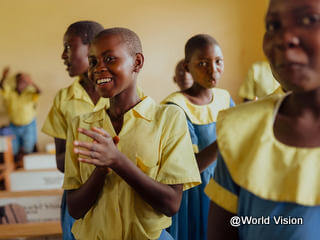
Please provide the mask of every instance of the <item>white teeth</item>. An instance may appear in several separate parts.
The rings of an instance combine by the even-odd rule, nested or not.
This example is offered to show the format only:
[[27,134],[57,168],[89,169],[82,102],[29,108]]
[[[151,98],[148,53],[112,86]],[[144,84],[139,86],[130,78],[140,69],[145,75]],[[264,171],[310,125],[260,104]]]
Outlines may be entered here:
[[112,81],[112,79],[110,78],[102,78],[104,79],[99,79],[97,80],[97,84],[99,84],[108,83]]

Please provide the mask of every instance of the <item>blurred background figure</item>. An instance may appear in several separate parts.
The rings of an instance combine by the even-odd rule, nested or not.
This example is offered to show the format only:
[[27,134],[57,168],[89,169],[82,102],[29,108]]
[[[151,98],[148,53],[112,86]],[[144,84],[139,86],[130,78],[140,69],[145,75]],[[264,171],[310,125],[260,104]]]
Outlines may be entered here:
[[243,98],[244,101],[249,101],[264,97],[275,92],[276,90],[281,92],[280,84],[274,78],[271,71],[269,63],[266,61],[260,61],[252,64],[248,72],[245,80],[242,84],[239,90],[239,96]]
[[36,113],[36,104],[38,100],[38,97],[41,91],[28,74],[24,73],[17,73],[11,80],[16,84],[10,84],[10,80],[8,76],[9,72],[9,67],[5,67],[3,71],[0,83],[0,92],[3,97],[10,124],[10,129],[14,136],[12,141],[14,156],[15,154],[15,161],[19,167],[21,164],[23,155],[34,151],[37,140]]
[[191,74],[187,72],[186,71],[183,65],[184,63],[184,58],[177,63],[175,70],[175,74],[173,79],[174,81],[178,86],[181,91],[188,89],[192,86],[194,81],[193,80]]

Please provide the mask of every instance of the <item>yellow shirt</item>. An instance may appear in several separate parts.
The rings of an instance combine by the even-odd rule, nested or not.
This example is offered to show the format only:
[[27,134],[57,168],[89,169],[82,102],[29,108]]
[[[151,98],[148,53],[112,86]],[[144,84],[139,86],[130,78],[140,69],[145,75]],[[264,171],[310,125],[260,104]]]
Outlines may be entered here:
[[105,106],[109,106],[109,100],[105,98],[100,98],[97,104],[95,106],[91,99],[85,90],[81,85],[77,79],[73,84],[66,88],[60,90],[55,97],[53,105],[48,115],[42,128],[42,132],[43,132],[53,137],[63,139],[67,139],[67,126],[71,123],[72,119],[79,115],[98,110],[104,108]]
[[[117,146],[120,152],[124,154],[146,174],[153,179],[164,184],[183,184],[185,190],[201,183],[198,167],[196,163],[184,113],[179,107],[171,105],[158,105],[150,97],[144,97],[142,101],[124,115],[123,127],[119,135],[120,140]],[[121,178],[112,171],[107,176],[102,192],[97,202],[88,212],[83,219],[77,220],[74,225],[72,231],[77,239],[88,239],[92,240],[101,239],[106,240],[111,239],[132,240],[157,239],[160,235],[161,231],[172,224],[170,218],[155,210],[147,203]],[[86,182],[96,166],[77,162],[77,156],[73,152],[72,140],[77,139],[81,141],[93,141],[82,134],[78,135],[77,128],[79,127],[88,129],[93,126],[105,129],[113,138],[116,134],[110,119],[106,113],[106,108],[96,112],[77,117],[72,123],[72,129],[70,128],[68,134],[66,157],[66,169],[63,188],[68,190],[77,189]]]
[[32,87],[28,87],[20,94],[13,88],[5,84],[4,87],[0,92],[4,99],[5,105],[9,116],[10,122],[16,125],[22,126],[31,123],[36,116],[36,102],[37,104],[39,94],[34,91],[36,90]]
[[[258,101],[239,105],[239,106],[219,113],[217,124],[217,139],[220,152],[222,156],[233,181],[241,187],[261,198],[277,202],[290,202],[308,206],[313,206],[320,205],[320,148],[301,148],[286,145],[276,139],[273,132],[274,119],[283,100],[288,94],[286,95],[273,95]],[[213,179],[206,189],[206,193],[219,205],[231,212],[236,213],[238,198],[233,194],[220,186]]]
[[257,62],[252,65],[248,72],[247,76],[245,80],[242,84],[239,90],[239,96],[250,100],[254,100],[255,98],[256,97],[261,98],[266,96],[274,92],[280,85],[277,80],[275,80],[272,74],[269,63],[264,61],[265,62]]

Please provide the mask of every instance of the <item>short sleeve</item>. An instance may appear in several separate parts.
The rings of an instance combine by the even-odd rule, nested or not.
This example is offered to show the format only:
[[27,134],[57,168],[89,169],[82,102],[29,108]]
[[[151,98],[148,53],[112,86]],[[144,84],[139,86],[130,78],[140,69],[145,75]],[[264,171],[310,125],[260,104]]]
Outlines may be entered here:
[[42,128],[42,132],[53,137],[62,139],[66,139],[67,137],[67,121],[62,111],[61,110],[61,102],[58,95],[54,98],[54,103],[46,119]]
[[82,184],[80,173],[80,164],[73,150],[74,146],[73,145],[73,141],[78,138],[77,137],[77,131],[76,131],[79,125],[79,117],[76,117],[72,122],[71,126],[68,129],[66,144],[65,163],[65,168],[64,177],[63,188],[66,190],[79,189]]
[[176,109],[175,114],[169,113],[167,115],[166,127],[163,132],[163,138],[161,146],[161,154],[160,167],[159,172],[156,178],[157,181],[166,184],[182,184],[184,185],[183,189],[186,190],[190,188],[200,184],[201,180],[199,171],[195,157],[184,113],[179,107],[173,107]]
[[238,204],[238,199],[240,188],[232,179],[223,159],[219,153],[217,160],[217,165],[215,170],[214,177],[209,183],[205,189],[206,194],[208,195],[211,200],[221,207],[228,211],[232,213],[237,214]]
[[249,70],[245,80],[241,85],[239,91],[239,96],[243,98],[249,99],[250,100],[254,100],[255,96],[256,96],[255,91],[255,86],[254,73],[254,69],[252,66]]

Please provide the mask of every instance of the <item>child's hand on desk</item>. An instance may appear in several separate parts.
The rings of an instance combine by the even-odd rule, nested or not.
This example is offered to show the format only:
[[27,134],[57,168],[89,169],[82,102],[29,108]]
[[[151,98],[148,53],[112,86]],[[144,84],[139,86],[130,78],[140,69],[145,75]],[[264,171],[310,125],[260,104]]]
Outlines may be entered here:
[[84,158],[80,157],[77,159],[81,162],[92,164],[98,167],[104,168],[108,172],[111,165],[116,161],[117,157],[120,153],[115,145],[119,143],[119,137],[117,136],[113,138],[105,131],[102,129],[93,127],[92,130],[89,130],[81,128],[78,129],[79,132],[93,139],[93,143],[86,142],[74,141],[74,147],[75,145],[74,151],[76,154],[83,155],[89,158]]

